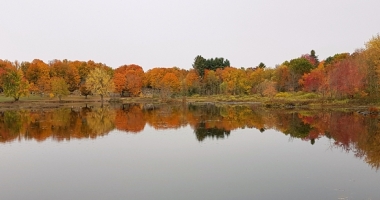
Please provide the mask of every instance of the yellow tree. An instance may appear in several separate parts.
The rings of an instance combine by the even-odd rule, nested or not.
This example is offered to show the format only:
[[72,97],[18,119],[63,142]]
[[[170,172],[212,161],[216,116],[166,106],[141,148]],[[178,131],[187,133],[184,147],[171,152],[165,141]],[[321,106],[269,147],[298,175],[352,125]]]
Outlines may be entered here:
[[96,68],[93,70],[89,72],[86,82],[86,87],[94,94],[99,94],[101,97],[102,104],[103,102],[103,97],[107,95],[114,90],[114,82],[112,81],[112,77],[108,74],[106,70],[102,68]]
[[69,87],[69,86],[65,81],[63,78],[59,77],[54,77],[51,82],[51,85],[52,91],[56,97],[57,95],[59,99],[60,102],[61,100],[62,96],[66,96],[70,93],[68,89]]
[[370,97],[374,98],[378,96],[380,79],[380,34],[377,34],[377,35],[371,38],[365,45],[366,47],[364,51],[365,58],[367,65],[367,79],[366,77],[367,83],[367,87],[369,91]]
[[28,90],[29,84],[27,80],[23,77],[23,74],[21,70],[12,69],[14,70],[9,70],[4,74],[3,74],[1,78],[2,78],[3,87],[5,96],[12,97],[14,98],[14,101],[18,101],[20,97],[28,95]]
[[264,77],[264,69],[262,68],[255,68],[257,69],[250,70],[249,75],[249,80],[252,90],[253,93],[260,93],[260,84],[265,80]]

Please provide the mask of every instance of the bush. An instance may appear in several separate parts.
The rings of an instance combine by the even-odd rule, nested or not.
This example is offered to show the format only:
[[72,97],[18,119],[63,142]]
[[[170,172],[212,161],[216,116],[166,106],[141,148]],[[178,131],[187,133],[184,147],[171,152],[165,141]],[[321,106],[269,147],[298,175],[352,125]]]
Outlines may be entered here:
[[301,95],[300,98],[305,99],[315,99],[319,98],[319,95],[315,93],[308,93]]
[[280,92],[276,94],[275,97],[280,98],[287,98],[293,95],[289,94],[291,93],[285,92]]

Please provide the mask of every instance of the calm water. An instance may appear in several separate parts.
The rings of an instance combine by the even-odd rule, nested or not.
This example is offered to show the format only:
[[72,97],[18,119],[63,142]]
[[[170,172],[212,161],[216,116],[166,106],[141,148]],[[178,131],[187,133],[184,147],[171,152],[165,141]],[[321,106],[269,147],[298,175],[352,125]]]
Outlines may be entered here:
[[158,106],[134,104],[130,105],[99,108],[95,107],[86,107],[70,109],[6,111],[0,112],[0,199],[176,199],[380,199],[380,177],[378,171],[380,164],[380,126],[378,118],[373,116],[364,116],[354,113],[325,111],[320,112],[289,110],[263,110],[254,106],[217,106],[213,105],[191,106]]

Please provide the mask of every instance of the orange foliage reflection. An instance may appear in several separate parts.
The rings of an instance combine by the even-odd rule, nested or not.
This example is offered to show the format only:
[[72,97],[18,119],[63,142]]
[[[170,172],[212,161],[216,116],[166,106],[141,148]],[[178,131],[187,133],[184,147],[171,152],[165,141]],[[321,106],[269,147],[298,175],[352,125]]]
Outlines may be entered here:
[[73,108],[61,108],[53,110],[24,110],[18,111],[12,110],[0,112],[0,142],[8,142],[16,140],[29,140],[44,141],[48,139],[59,141],[74,139],[94,138],[105,135],[115,129],[129,133],[140,133],[148,125],[156,129],[175,129],[187,126],[193,127],[197,140],[202,141],[208,137],[215,138],[225,138],[234,130],[244,128],[254,128],[263,132],[268,129],[275,129],[293,138],[298,138],[313,144],[321,137],[327,137],[333,141],[332,147],[354,152],[356,156],[363,159],[376,169],[380,168],[380,124],[377,117],[364,116],[355,112],[339,112],[335,111],[313,112],[302,111],[297,113],[291,110],[266,110],[253,105],[247,106],[239,105],[217,106],[213,104],[187,105],[180,104],[176,105],[130,104],[125,104],[116,109],[108,107],[95,108],[91,107]]

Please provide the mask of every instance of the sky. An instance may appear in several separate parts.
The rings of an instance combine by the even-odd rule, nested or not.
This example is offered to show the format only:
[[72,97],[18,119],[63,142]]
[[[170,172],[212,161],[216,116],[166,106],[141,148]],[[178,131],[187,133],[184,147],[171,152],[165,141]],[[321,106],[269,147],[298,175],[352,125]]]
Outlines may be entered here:
[[261,62],[271,67],[315,50],[316,54],[322,60],[337,53],[352,52],[359,48],[363,48],[365,43],[380,32],[380,0],[321,0],[317,1],[303,0],[155,0],[51,0],[1,0],[0,25],[0,59],[14,61],[31,61],[37,58],[46,62],[56,59],[62,59],[100,62],[114,68],[127,64],[138,64],[146,71],[155,67],[176,67],[190,69],[196,56],[201,55],[205,58],[223,57],[230,60],[232,67],[255,67]]

